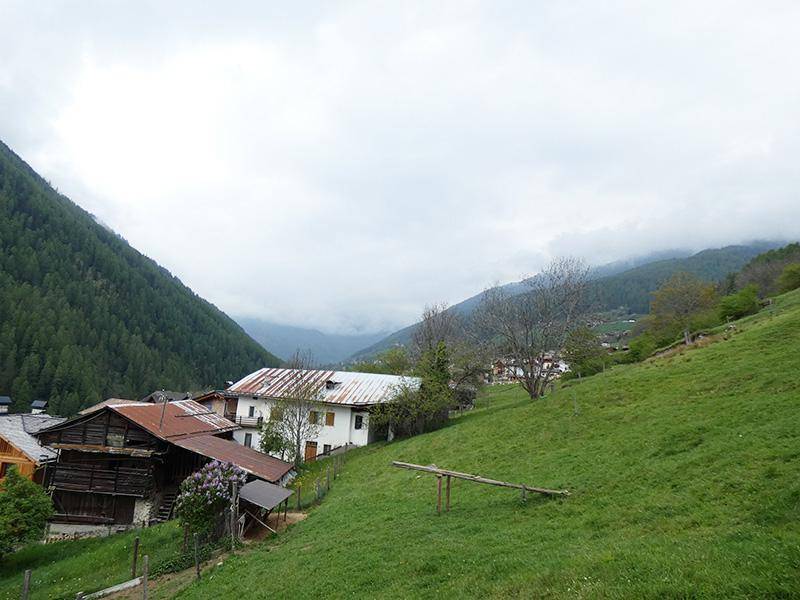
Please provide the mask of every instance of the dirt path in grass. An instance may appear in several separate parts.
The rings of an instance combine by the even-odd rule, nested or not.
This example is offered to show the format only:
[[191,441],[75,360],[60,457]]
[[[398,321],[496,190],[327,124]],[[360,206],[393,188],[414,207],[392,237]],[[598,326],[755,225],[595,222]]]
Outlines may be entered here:
[[[195,580],[196,576],[194,567],[182,571],[166,574],[150,580],[148,586],[148,598],[154,600],[171,599]],[[282,514],[279,518],[275,515],[271,516],[266,523],[280,534],[290,526],[305,519],[307,514],[299,512],[289,512],[285,522]],[[237,551],[237,554],[246,554],[254,550],[260,543],[272,533],[261,526],[259,529],[247,534],[244,541],[244,547]],[[220,553],[201,564],[201,578],[206,573],[228,559],[231,553]],[[105,598],[117,600],[129,600],[140,599],[142,595],[141,585],[137,587],[110,595]]]

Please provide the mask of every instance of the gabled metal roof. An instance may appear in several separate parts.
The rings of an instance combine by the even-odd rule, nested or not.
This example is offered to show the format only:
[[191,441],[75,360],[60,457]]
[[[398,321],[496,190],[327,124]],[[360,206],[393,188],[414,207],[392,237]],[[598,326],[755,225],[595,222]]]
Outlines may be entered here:
[[418,388],[420,384],[420,378],[390,375],[340,371],[263,368],[245,377],[231,386],[225,391],[243,395],[252,395],[271,398],[290,398],[294,389],[301,388],[314,390],[318,396],[318,401],[328,403],[357,406],[368,406],[390,401],[402,386]]

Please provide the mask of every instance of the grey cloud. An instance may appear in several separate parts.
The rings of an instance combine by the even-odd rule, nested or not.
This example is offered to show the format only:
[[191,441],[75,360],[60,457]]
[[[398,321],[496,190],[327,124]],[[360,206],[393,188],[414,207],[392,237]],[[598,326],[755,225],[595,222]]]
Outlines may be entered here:
[[645,6],[633,2],[523,3],[515,2],[284,4],[241,2],[217,9],[192,2],[110,3],[9,3],[1,6],[0,136],[66,193],[225,311],[335,331],[388,329],[413,321],[427,302],[461,300],[495,281],[517,279],[538,269],[554,254],[581,255],[596,263],[671,247],[701,248],[755,238],[800,238],[797,157],[800,81],[795,75],[797,4],[790,2],[762,6],[679,2]]

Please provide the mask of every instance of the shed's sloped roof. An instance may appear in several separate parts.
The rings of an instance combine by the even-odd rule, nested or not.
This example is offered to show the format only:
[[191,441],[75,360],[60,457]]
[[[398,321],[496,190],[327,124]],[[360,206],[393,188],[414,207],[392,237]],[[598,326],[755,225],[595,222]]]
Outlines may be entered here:
[[277,506],[292,495],[292,491],[282,487],[258,480],[254,480],[244,485],[239,493],[240,498],[266,509],[270,510]]
[[45,428],[56,425],[66,420],[65,418],[57,417],[41,414],[13,414],[9,415],[0,415],[0,436],[24,454],[35,463],[56,458],[57,452],[48,447],[40,445],[34,434]]
[[[420,387],[420,378],[390,375],[340,371],[284,369],[278,368],[263,368],[245,377],[231,386],[226,391],[241,394],[278,398],[291,397],[292,390],[299,387],[308,388],[315,388],[322,402],[347,405],[366,406],[378,404],[391,400],[401,386]],[[334,382],[332,389],[326,389],[327,381]]]
[[160,439],[171,441],[185,437],[208,434],[218,434],[239,429],[234,423],[215,413],[211,412],[205,407],[192,400],[182,400],[180,401],[154,404],[150,403],[133,402],[121,404],[110,404],[105,407],[132,421]]
[[216,460],[231,463],[259,478],[272,483],[278,482],[292,469],[293,465],[247,447],[231,440],[227,440],[210,435],[205,435],[185,438],[174,442],[177,446]]

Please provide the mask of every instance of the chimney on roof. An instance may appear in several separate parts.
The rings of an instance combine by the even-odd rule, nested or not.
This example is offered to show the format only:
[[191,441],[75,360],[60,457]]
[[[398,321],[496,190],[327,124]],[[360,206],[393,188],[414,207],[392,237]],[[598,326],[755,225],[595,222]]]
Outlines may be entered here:
[[31,414],[41,414],[45,412],[48,404],[46,400],[34,400],[31,404]]

